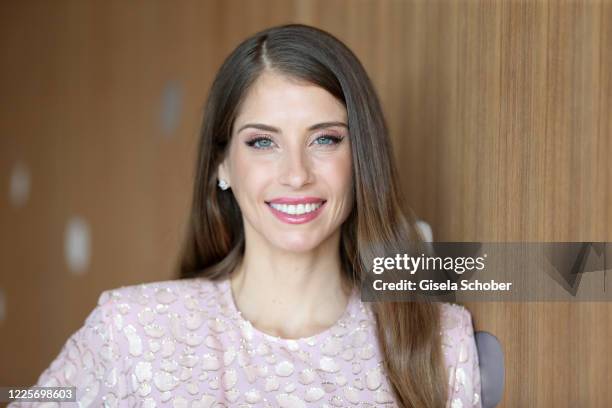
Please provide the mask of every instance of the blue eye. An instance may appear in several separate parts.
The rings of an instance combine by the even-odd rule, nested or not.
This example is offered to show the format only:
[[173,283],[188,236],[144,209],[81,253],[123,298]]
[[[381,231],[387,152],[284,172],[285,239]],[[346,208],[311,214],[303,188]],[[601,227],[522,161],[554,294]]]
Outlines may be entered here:
[[314,143],[316,144],[323,145],[332,145],[337,144],[341,142],[343,138],[337,136],[329,135],[324,135],[317,138]]
[[249,146],[258,149],[267,149],[271,148],[273,143],[271,139],[266,137],[257,137],[255,138],[250,140],[245,143]]
[[[270,149],[274,147],[274,143],[270,137],[259,136],[245,142],[247,146],[257,149],[263,150]],[[339,143],[343,140],[343,137],[336,136],[332,135],[323,135],[318,137],[314,140],[313,144],[317,145],[326,146],[331,146],[335,145]]]

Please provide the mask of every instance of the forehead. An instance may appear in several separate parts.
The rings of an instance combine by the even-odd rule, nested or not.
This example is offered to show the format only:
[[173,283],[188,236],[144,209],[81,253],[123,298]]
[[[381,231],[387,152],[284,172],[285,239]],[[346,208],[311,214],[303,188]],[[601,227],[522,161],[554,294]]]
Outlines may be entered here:
[[289,121],[294,124],[301,123],[308,124],[313,121],[342,121],[346,122],[347,114],[344,104],[323,88],[312,84],[294,79],[278,73],[264,71],[254,82],[247,92],[239,110],[236,120],[236,125],[254,120],[271,122],[270,125],[280,125]]

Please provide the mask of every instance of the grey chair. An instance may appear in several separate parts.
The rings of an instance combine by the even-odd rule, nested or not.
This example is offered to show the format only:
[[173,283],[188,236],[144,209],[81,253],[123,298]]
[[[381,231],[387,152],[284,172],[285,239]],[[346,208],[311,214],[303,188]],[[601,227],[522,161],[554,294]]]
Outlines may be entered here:
[[481,399],[483,408],[492,408],[497,406],[502,398],[505,379],[504,356],[499,340],[493,334],[483,331],[475,332],[475,340],[478,354],[481,378]]

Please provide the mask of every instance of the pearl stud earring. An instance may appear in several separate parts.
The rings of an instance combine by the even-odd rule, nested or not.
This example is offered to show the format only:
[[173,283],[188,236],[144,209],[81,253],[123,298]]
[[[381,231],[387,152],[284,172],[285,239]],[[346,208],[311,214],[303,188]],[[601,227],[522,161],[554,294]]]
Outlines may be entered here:
[[226,180],[220,179],[218,183],[218,185],[221,189],[225,191],[226,190],[229,188],[229,184],[225,181]]

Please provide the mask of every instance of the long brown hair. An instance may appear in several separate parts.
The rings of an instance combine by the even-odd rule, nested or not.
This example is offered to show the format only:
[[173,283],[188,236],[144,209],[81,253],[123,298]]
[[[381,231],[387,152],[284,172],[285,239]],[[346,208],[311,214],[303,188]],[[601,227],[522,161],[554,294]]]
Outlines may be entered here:
[[[249,87],[264,70],[268,69],[321,87],[344,103],[347,111],[353,162],[354,207],[342,227],[340,249],[344,278],[353,285],[359,285],[374,256],[404,252],[419,238],[411,211],[403,207],[387,127],[378,98],[367,74],[358,59],[344,44],[327,32],[304,25],[292,24],[268,29],[247,38],[225,60],[212,85],[204,111],[195,176],[193,199],[187,233],[178,267],[181,279],[199,276],[214,280],[227,278],[242,260],[245,242],[241,212],[231,190],[223,191],[217,188],[217,169],[226,152],[239,106]],[[400,407],[444,407],[446,400],[446,375],[442,359],[439,310],[436,304],[427,302],[380,302],[371,303],[377,323],[379,344],[384,355],[385,369]]]

